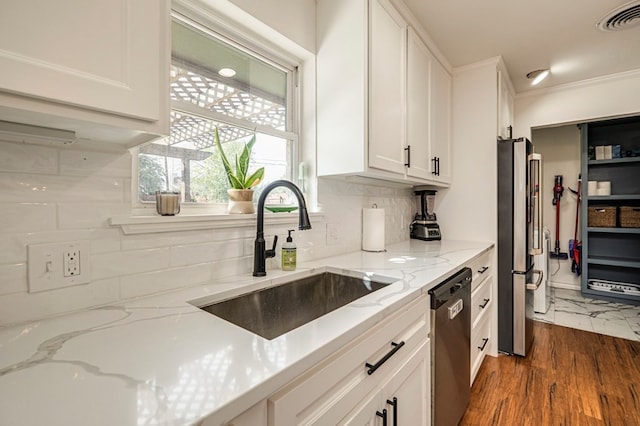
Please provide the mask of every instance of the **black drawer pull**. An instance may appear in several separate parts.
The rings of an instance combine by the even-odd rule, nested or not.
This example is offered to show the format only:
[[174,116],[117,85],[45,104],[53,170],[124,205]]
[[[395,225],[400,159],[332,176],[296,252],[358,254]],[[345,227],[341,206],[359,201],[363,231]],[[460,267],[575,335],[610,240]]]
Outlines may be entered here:
[[483,352],[489,340],[489,338],[483,338],[482,341],[483,339],[483,344],[480,346],[478,346],[478,350],[479,349]]
[[376,411],[376,415],[383,418],[383,426],[387,426],[387,410],[383,408],[382,412],[378,411]]
[[478,273],[482,274],[482,273],[486,272],[489,268],[488,266],[483,266],[479,271],[478,269]]
[[398,402],[397,397],[395,397],[391,400],[387,400],[386,402],[393,407],[393,417],[392,415],[393,421],[393,426],[398,426],[397,419],[398,406]]
[[391,345],[395,347],[387,353],[383,358],[379,360],[376,364],[372,365],[368,363],[365,363],[365,366],[370,369],[367,371],[368,375],[372,374],[383,364],[401,348],[405,343],[404,341],[398,342],[400,343],[391,342]]
[[489,303],[490,299],[483,299],[484,303],[479,305],[480,308],[484,309],[487,305]]
[[406,166],[408,168],[410,168],[411,161],[411,149],[410,145],[403,149],[407,152],[407,162],[403,165]]

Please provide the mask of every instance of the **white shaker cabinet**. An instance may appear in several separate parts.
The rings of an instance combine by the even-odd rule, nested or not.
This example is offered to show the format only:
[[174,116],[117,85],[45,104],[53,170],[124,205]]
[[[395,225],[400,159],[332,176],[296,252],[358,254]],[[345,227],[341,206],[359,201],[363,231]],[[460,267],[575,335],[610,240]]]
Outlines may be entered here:
[[430,106],[431,88],[431,68],[435,58],[420,39],[413,29],[409,28],[408,32],[407,63],[407,143],[410,155],[409,167],[407,169],[407,174],[413,177],[425,179],[429,179],[433,176],[429,144],[431,136]]
[[470,357],[470,382],[472,385],[479,369],[493,342],[496,338],[493,327],[497,314],[496,305],[495,284],[493,274],[493,257],[494,249],[491,249],[468,264],[472,271],[471,316]]
[[[443,75],[437,74],[434,89],[431,77],[432,62],[439,64],[391,2],[387,0],[318,0],[317,7],[317,157],[318,176],[345,176],[354,175],[404,183],[408,185],[433,184],[444,187],[449,183],[444,174],[438,178],[431,160],[431,141],[437,138],[439,144],[447,142],[446,150],[434,145],[433,152],[444,157],[448,149],[448,140],[439,136],[449,136],[450,85],[442,88]],[[448,73],[443,67],[438,72]],[[445,168],[448,174],[448,156]]]
[[369,57],[369,149],[368,162],[370,167],[400,174],[404,174],[406,161],[405,150],[405,85],[406,43],[407,25],[400,15],[385,0],[370,0]]
[[3,2],[0,18],[0,67],[3,71],[0,78],[0,120],[76,131],[78,137],[122,143],[129,146],[168,132],[169,123],[168,106],[168,89],[170,50],[169,2],[165,0],[129,0],[113,1],[83,0],[60,0],[49,2],[30,0],[8,0]]
[[430,110],[431,134],[430,143],[431,155],[432,179],[445,183],[449,183],[451,179],[450,148],[451,134],[451,114],[452,82],[451,76],[447,71],[438,61],[434,61],[431,70],[431,84],[432,90],[430,98],[431,103]]
[[[268,402],[269,425],[277,426],[341,424],[361,425],[366,424],[383,424],[376,413],[386,409],[388,424],[393,424],[394,410],[400,424],[430,424],[430,406],[431,384],[430,378],[429,295],[423,295],[410,303],[321,363],[271,396]],[[397,410],[386,400],[393,402],[395,397]]]
[[450,183],[450,153],[451,121],[451,76],[428,49],[413,29],[409,28],[408,32],[407,77],[407,144],[410,151],[409,166],[406,174],[413,177],[445,183]]
[[318,176],[350,175],[381,176],[391,179],[404,180],[405,115],[404,110],[405,88],[406,24],[387,0],[320,0],[317,4],[317,96]]
[[[380,391],[375,392],[367,398],[342,420],[338,424],[356,426],[382,424],[397,425],[431,425],[430,407],[431,403],[429,398],[430,392],[427,388],[430,384],[430,342],[426,340],[389,380]],[[386,415],[386,424],[383,420]]]

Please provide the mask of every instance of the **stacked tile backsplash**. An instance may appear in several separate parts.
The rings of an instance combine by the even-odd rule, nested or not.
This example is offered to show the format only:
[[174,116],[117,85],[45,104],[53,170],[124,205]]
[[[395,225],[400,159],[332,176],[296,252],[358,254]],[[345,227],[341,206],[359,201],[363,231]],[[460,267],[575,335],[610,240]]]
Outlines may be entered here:
[[[103,305],[232,276],[251,274],[255,226],[236,228],[124,235],[120,228],[109,225],[109,217],[130,215],[131,209],[131,155],[127,152],[96,152],[76,147],[52,147],[0,141],[0,308],[0,326],[26,321]],[[305,261],[357,250],[361,247],[361,210],[374,204],[385,209],[386,242],[390,244],[408,239],[408,227],[415,210],[415,200],[410,189],[373,186],[321,178],[318,183],[318,202],[323,213],[321,219],[312,217],[313,230],[294,233],[298,248],[298,265],[303,266]],[[27,268],[27,245],[32,244],[86,240],[90,242],[91,283],[35,293],[28,293]],[[286,226],[264,229],[269,244],[277,233],[282,241],[286,233]],[[277,267],[277,259],[271,259],[267,270]],[[327,239],[327,228],[333,234]]]

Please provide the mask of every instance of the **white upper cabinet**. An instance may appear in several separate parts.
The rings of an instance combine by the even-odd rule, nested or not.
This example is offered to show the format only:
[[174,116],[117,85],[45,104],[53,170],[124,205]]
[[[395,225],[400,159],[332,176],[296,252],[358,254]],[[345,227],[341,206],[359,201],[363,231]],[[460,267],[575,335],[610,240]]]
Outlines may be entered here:
[[452,80],[450,75],[444,67],[438,62],[434,60],[431,70],[431,83],[432,90],[430,99],[431,103],[430,111],[431,133],[430,145],[431,149],[431,162],[433,179],[443,182],[449,183],[451,179],[450,149],[451,131],[451,109],[452,87]]
[[405,91],[405,77],[407,24],[391,5],[382,0],[370,0],[369,56],[369,166],[396,173],[403,174],[405,170]]
[[407,95],[408,99],[407,112],[407,144],[410,150],[410,159],[406,174],[415,177],[449,184],[451,176],[450,172],[451,94],[452,81],[450,75],[420,39],[413,29],[409,28],[408,41]]
[[407,92],[407,143],[409,150],[409,166],[406,171],[408,175],[419,178],[428,179],[432,178],[432,164],[429,144],[431,136],[430,106],[431,88],[431,70],[432,64],[435,59],[431,53],[420,39],[413,29],[409,27],[408,34],[408,43]]
[[[431,147],[431,140],[435,137],[444,144],[443,134],[449,137],[450,117],[450,78],[443,67],[442,70],[449,79],[446,87],[441,90],[442,76],[435,76],[438,87],[434,89],[431,75],[433,64],[440,65],[391,2],[384,0],[319,0],[317,4],[317,158],[318,176],[356,175],[415,185],[434,184],[440,186],[448,185],[448,180],[439,178],[435,173],[436,162],[431,160],[434,154],[442,156],[448,174],[448,148]],[[449,121],[435,125],[433,119]],[[433,116],[436,107],[439,113]]]
[[169,1],[165,0],[125,0],[113,1],[85,0],[61,0],[50,2],[31,0],[6,0],[3,4],[0,20],[0,67],[3,71],[0,78],[0,120],[11,121],[76,131],[80,138],[103,140],[132,145],[169,132],[168,90],[170,51]]
[[507,77],[500,67],[498,67],[498,124],[497,135],[502,138],[506,139],[512,136],[508,128],[513,125],[513,110],[514,96]]

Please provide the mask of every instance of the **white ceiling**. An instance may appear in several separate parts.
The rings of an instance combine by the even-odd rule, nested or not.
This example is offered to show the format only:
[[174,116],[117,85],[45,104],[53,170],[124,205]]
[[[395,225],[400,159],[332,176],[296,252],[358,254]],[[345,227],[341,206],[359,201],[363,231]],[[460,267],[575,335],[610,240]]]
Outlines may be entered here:
[[551,76],[534,88],[554,86],[627,71],[640,69],[640,25],[632,26],[622,31],[604,32],[596,28],[596,24],[602,17],[630,0],[537,0],[533,1],[517,0],[403,0],[417,17],[444,55],[455,68],[493,57],[502,56],[517,93],[533,89],[525,75],[530,71],[542,68],[551,68]]

